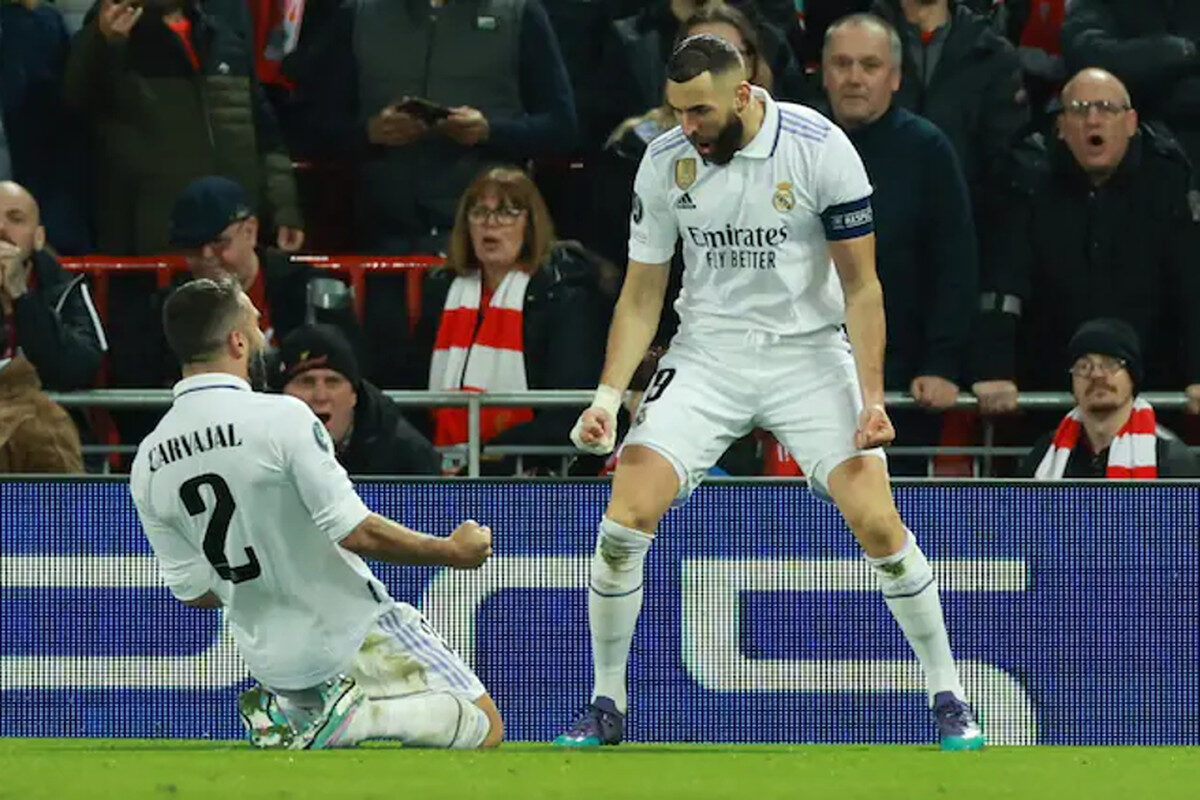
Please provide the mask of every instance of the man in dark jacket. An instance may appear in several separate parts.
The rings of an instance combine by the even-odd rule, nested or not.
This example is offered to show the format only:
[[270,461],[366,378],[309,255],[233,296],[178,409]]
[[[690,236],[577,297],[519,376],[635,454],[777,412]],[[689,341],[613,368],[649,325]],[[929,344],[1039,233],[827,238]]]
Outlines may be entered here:
[[1129,89],[1137,106],[1145,118],[1167,121],[1195,164],[1200,158],[1200,3],[1176,0],[1074,0],[1068,6],[1061,33],[1063,50],[1071,71],[1093,66],[1104,68],[1119,77]]
[[439,252],[453,223],[455,206],[463,190],[488,162],[521,163],[529,158],[570,153],[577,135],[574,99],[556,37],[540,0],[492,0],[484,6],[467,0],[447,0],[432,7],[428,0],[364,0],[344,4],[334,20],[321,58],[315,58],[297,89],[311,100],[306,117],[318,142],[341,156],[349,154],[359,157],[359,243],[363,249],[383,253]]
[[71,390],[90,386],[99,368],[107,342],[83,275],[73,276],[64,271],[46,248],[45,231],[40,222],[38,205],[33,196],[21,186],[12,182],[0,182],[0,368],[20,352],[35,366],[42,385],[49,390]]
[[272,388],[303,400],[324,424],[334,444],[338,460],[351,475],[436,475],[441,473],[442,458],[432,445],[407,422],[398,406],[373,385],[362,379],[357,360],[349,343],[336,327],[318,324],[302,326],[285,337],[278,354],[278,364],[272,371]]
[[1011,148],[1018,134],[1029,122],[1029,109],[1021,81],[1021,67],[1014,47],[995,30],[990,20],[951,0],[875,0],[871,9],[898,28],[904,45],[903,78],[894,103],[930,120],[946,134],[954,146],[975,206],[975,218],[982,233],[999,211],[991,199],[997,190],[1007,185],[1010,176]]
[[863,159],[872,184],[879,275],[883,288],[888,331],[884,386],[889,390],[909,391],[921,405],[938,411],[952,406],[957,398],[978,291],[977,247],[967,188],[954,151],[946,136],[930,122],[892,104],[901,81],[897,31],[873,15],[851,15],[828,28],[821,72],[834,119],[848,134]]
[[237,180],[267,213],[281,248],[296,251],[304,242],[290,158],[283,149],[275,118],[254,76],[245,19],[227,19],[247,12],[241,4],[222,5],[223,15],[210,14],[197,0],[148,0],[145,6],[124,1],[100,0],[75,38],[66,69],[67,103],[89,114],[96,143],[97,172],[93,194],[99,249],[104,252],[126,255],[161,253],[166,249],[167,217],[176,196],[194,178],[215,172]]
[[40,200],[42,222],[58,253],[81,254],[92,250],[86,195],[87,145],[78,116],[67,110],[63,98],[63,77],[70,39],[61,12],[53,5],[35,0],[0,3],[0,104],[12,159],[12,176]]
[[[1077,404],[1053,432],[1042,437],[1022,462],[1018,475],[1046,480],[1069,478],[1200,478],[1200,463],[1174,434],[1157,424],[1152,406],[1137,395],[1142,376],[1142,354],[1136,331],[1119,319],[1101,318],[1085,322],[1072,337],[1067,348],[1071,390]],[[1153,449],[1143,445],[1153,436]]]
[[1042,160],[1032,160],[1022,195],[1010,200],[1010,213],[993,247],[986,251],[976,372],[981,381],[973,386],[985,411],[1004,411],[1016,408],[1017,384],[1036,391],[1058,389],[1061,374],[1056,363],[1045,358],[1046,347],[1060,347],[1083,321],[1099,316],[1119,317],[1133,326],[1145,348],[1145,386],[1154,389],[1186,389],[1191,411],[1200,411],[1200,274],[1195,257],[1200,250],[1200,209],[1189,203],[1190,167],[1174,141],[1140,125],[1123,83],[1104,70],[1088,69],[1076,76],[1063,88],[1057,140]]
[[[171,248],[185,255],[192,278],[211,278],[234,277],[260,311],[262,328],[273,345],[305,322],[311,305],[327,297],[330,289],[341,288],[340,299],[344,301],[339,309],[320,307],[320,321],[338,324],[360,346],[358,326],[349,303],[348,289],[334,279],[321,277],[315,268],[305,262],[293,262],[289,254],[276,249],[259,247],[259,220],[250,196],[235,182],[222,176],[205,176],[193,180],[176,199],[171,211],[169,237]],[[326,283],[339,284],[330,288]]]

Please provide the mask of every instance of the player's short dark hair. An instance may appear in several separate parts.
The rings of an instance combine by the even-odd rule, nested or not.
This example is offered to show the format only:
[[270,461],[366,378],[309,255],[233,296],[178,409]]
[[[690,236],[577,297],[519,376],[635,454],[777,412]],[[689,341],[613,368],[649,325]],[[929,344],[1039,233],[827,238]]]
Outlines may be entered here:
[[740,70],[744,69],[740,53],[726,40],[711,34],[700,34],[683,39],[674,50],[667,64],[667,78],[674,83],[685,83],[708,71],[714,76],[722,75],[736,69]]
[[172,351],[182,365],[212,360],[219,352],[227,335],[236,325],[243,310],[239,302],[240,286],[231,279],[214,280],[205,278],[190,281],[177,289],[169,296],[163,308],[162,320],[165,336]]

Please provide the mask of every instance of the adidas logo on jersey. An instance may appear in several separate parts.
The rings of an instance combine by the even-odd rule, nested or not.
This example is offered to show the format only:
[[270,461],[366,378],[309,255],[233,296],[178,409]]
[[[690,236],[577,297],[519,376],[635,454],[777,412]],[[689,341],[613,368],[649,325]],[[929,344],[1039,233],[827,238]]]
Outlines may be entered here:
[[685,193],[679,197],[675,204],[675,209],[683,209],[694,210],[696,207],[694,202],[688,193]]

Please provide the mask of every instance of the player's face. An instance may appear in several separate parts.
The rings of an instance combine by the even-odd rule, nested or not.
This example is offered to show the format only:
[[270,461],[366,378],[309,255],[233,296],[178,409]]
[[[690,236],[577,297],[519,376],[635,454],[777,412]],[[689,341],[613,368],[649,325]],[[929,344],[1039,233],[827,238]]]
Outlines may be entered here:
[[1119,83],[1110,77],[1085,75],[1075,79],[1063,97],[1064,109],[1058,119],[1058,133],[1085,172],[1096,174],[1111,174],[1124,159],[1130,141],[1137,129],[1137,115],[1129,106],[1129,98]]
[[830,36],[823,53],[823,83],[835,118],[842,127],[850,129],[874,122],[886,112],[891,104],[893,94],[899,89],[900,77],[898,66],[893,62],[888,35],[883,30],[871,25],[850,25],[837,30]]
[[308,405],[325,426],[334,442],[340,442],[350,430],[357,397],[352,385],[341,373],[324,367],[305,371],[290,381],[284,388],[284,393],[299,398]]
[[680,84],[668,80],[666,92],[667,101],[673,110],[684,133],[706,162],[723,165],[728,163],[743,143],[744,125],[740,115],[750,101],[750,85],[735,73],[715,77],[707,71],[689,81]]
[[1079,359],[1072,371],[1072,393],[1078,406],[1086,413],[1106,413],[1120,408],[1131,401],[1133,394],[1133,380],[1125,367],[1114,368],[1111,357],[1091,353]]
[[28,260],[33,251],[39,249],[44,243],[44,230],[40,224],[37,204],[29,193],[17,184],[10,182],[0,183],[0,240],[17,247],[20,252],[19,261],[23,263]]
[[231,224],[224,229],[218,237],[197,249],[185,251],[184,255],[190,272],[197,278],[221,279],[230,277],[239,278],[248,264],[252,263],[254,256],[254,249],[257,242],[258,226],[256,218],[250,217]]

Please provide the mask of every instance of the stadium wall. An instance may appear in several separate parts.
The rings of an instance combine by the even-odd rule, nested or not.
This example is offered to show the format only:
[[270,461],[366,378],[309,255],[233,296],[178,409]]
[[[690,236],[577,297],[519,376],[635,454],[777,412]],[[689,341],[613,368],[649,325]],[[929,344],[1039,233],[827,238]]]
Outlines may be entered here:
[[[1200,490],[1187,484],[1069,484],[1041,486],[971,482],[898,486],[896,499],[939,574],[951,636],[967,684],[995,744],[1200,744]],[[667,518],[649,558],[645,609],[633,652],[631,739],[647,741],[928,743],[932,736],[920,673],[836,511],[793,482],[707,485]],[[216,612],[183,608],[162,588],[123,480],[0,481],[0,736],[240,737],[234,699],[248,679]],[[431,532],[446,532],[468,516],[494,526],[497,555],[481,570],[470,573],[375,566],[395,597],[419,606],[492,690],[514,740],[544,740],[559,732],[585,702],[590,682],[585,584],[597,521],[609,488],[601,481],[362,483],[359,490],[373,509]]]

